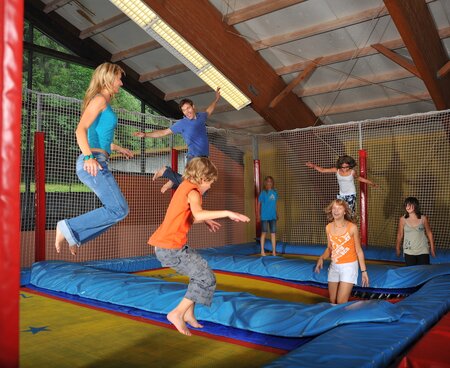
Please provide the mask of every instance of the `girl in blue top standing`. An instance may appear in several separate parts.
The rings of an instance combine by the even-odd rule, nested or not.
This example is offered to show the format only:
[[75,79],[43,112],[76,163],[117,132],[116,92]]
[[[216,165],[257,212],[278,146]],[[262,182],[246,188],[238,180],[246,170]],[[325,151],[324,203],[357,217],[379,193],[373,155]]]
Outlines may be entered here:
[[103,63],[95,69],[83,101],[81,118],[76,130],[76,138],[81,151],[76,164],[76,171],[79,179],[97,195],[104,206],[76,217],[59,221],[56,230],[55,249],[59,253],[63,244],[67,241],[72,255],[76,255],[76,249],[84,243],[93,239],[127,216],[128,212],[128,205],[121,191],[112,174],[108,169],[109,156],[112,150],[120,152],[127,158],[133,157],[132,152],[113,143],[114,131],[117,125],[117,117],[110,105],[111,98],[118,93],[122,83],[121,79],[124,72],[120,66],[110,63]]
[[278,218],[277,211],[277,206],[278,194],[274,187],[274,180],[271,176],[267,176],[264,180],[264,190],[260,194],[258,198],[259,202],[261,221],[261,235],[260,239],[261,247],[261,256],[266,256],[264,247],[265,243],[266,233],[270,231],[272,247],[272,252],[273,256],[276,256],[276,222]]

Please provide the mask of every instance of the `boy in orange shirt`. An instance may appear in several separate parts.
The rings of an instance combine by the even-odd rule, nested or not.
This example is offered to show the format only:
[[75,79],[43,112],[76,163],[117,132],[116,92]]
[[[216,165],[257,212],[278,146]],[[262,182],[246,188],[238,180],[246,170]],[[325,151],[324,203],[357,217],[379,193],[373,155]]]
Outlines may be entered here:
[[154,246],[156,256],[164,267],[170,267],[179,273],[191,277],[186,294],[176,308],[169,312],[167,318],[177,329],[181,333],[190,337],[191,333],[187,327],[186,322],[196,329],[204,327],[196,320],[194,312],[195,304],[200,303],[210,307],[216,284],[215,276],[205,260],[196,252],[187,245],[187,235],[193,223],[205,222],[211,231],[215,232],[220,226],[214,219],[227,217],[234,221],[250,222],[248,216],[225,210],[211,211],[202,209],[202,196],[218,178],[218,172],[216,166],[207,158],[199,157],[191,160],[187,165],[183,177],[183,181],[175,193],[168,207],[164,221],[150,238],[148,244]]
[[350,296],[354,284],[357,284],[358,272],[358,262],[362,273],[362,287],[369,287],[369,280],[363,251],[360,244],[359,231],[354,219],[352,212],[347,202],[341,199],[337,199],[332,201],[326,210],[327,216],[329,223],[326,227],[326,231],[328,240],[328,245],[325,251],[319,258],[316,265],[315,271],[319,273],[323,266],[323,261],[331,255],[331,263],[328,273],[328,286],[331,303],[336,304],[346,303]]

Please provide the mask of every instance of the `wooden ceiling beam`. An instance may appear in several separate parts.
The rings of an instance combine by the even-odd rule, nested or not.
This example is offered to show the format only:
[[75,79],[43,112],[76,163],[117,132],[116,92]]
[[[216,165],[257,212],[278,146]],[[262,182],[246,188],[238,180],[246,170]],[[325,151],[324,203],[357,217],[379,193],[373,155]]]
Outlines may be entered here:
[[238,121],[228,122],[221,122],[213,125],[214,127],[222,129],[243,129],[259,127],[266,126],[267,124],[264,119],[258,118],[254,119],[250,119]]
[[395,63],[407,70],[411,73],[415,75],[417,77],[421,79],[421,78],[420,74],[415,66],[410,60],[403,56],[398,54],[386,47],[382,44],[378,43],[379,44],[375,44],[371,45],[372,47]]
[[190,69],[183,64],[177,64],[170,67],[159,69],[155,71],[149,72],[143,74],[139,77],[139,81],[142,82],[150,81],[161,78],[169,76],[178,74],[189,70]]
[[317,86],[307,87],[297,92],[298,97],[304,97],[322,94],[349,89],[371,85],[377,85],[379,84],[408,78],[413,76],[411,73],[404,69],[400,69],[389,72],[373,75],[374,74],[360,77],[353,77],[351,76],[343,82],[335,82]]
[[130,20],[128,16],[123,13],[118,14],[120,15],[115,16],[104,21],[87,28],[87,29],[81,31],[79,36],[82,40],[87,38],[103,32],[109,29],[113,28],[126,22]]
[[[215,109],[214,110],[214,116],[221,113],[236,111],[230,104],[226,103],[226,104],[217,105]],[[208,106],[200,106],[202,107],[197,107],[197,110],[200,111],[206,111],[206,110]],[[245,107],[244,109],[248,108],[249,107]],[[243,111],[243,109],[242,109],[239,111]]]
[[325,22],[323,22],[288,33],[263,39],[252,43],[253,50],[260,50],[309,37],[332,31],[357,24],[387,15],[388,14],[387,9],[383,6],[379,6],[361,12]]
[[377,99],[369,101],[360,102],[338,105],[333,106],[325,111],[320,109],[315,109],[316,116],[326,116],[345,113],[379,108],[383,108],[397,105],[413,103],[423,101],[427,101],[431,99],[431,98],[428,92],[421,92],[423,93],[409,94],[403,94],[399,96],[386,98]]
[[186,0],[181,0],[144,0],[160,17],[182,36],[246,95],[252,100],[251,107],[270,124],[277,130],[283,130],[310,126],[316,122],[316,117],[304,102],[291,92],[273,109],[269,109],[269,104],[273,99],[276,91],[281,91],[286,85],[259,53],[255,52],[245,39],[236,35],[236,30],[222,21],[222,14],[207,0],[196,0],[196,6],[190,7],[186,12]]
[[[56,41],[63,45],[72,52],[87,61],[90,61],[95,66],[111,59],[111,54],[106,50],[90,39],[81,40],[79,37],[79,30],[54,11],[46,15],[43,11],[45,4],[39,0],[25,0],[24,14],[26,19],[30,21],[43,32]],[[164,102],[164,93],[150,83],[141,83],[138,81],[139,75],[124,63],[117,63],[126,71],[126,76],[122,78],[124,84],[124,88],[165,116],[176,119],[181,117],[177,104],[174,102]]]
[[425,85],[435,105],[438,110],[446,109],[450,108],[450,74],[438,79],[438,72],[442,66],[448,61],[447,53],[441,41],[432,15],[425,1],[384,0],[385,5],[389,11],[391,17],[404,42],[415,65],[418,70]]
[[[354,49],[339,53],[327,55],[323,56],[320,64],[323,66],[346,61],[361,57],[373,55],[378,52],[370,46],[359,49]],[[281,67],[276,69],[277,75],[283,75],[300,71],[306,68],[306,67],[310,62],[312,60],[304,60],[304,61],[286,66]],[[384,42],[383,45],[392,50],[401,48],[406,46],[401,38],[393,40]],[[440,38],[443,39],[450,37],[450,27],[444,27],[438,30]]]
[[202,86],[190,88],[182,90],[180,90],[168,93],[165,94],[164,99],[165,101],[169,101],[173,100],[180,99],[205,93],[210,92],[213,90],[207,85],[202,85]]
[[265,0],[260,2],[240,9],[226,15],[225,17],[225,21],[228,25],[232,25],[244,22],[257,17],[262,16],[281,9],[297,4],[304,2],[306,0]]
[[298,85],[303,81],[310,77],[310,76],[317,67],[320,61],[321,57],[311,62],[299,75],[290,82],[288,86],[287,86],[270,102],[269,107],[272,108],[276,107],[281,100],[288,94]]
[[52,11],[54,11],[58,9],[71,2],[73,0],[54,0],[52,1],[51,1],[47,4],[45,6],[43,10],[46,14]]
[[92,68],[96,66],[96,64],[90,60],[75,55],[62,52],[49,48],[41,46],[24,41],[23,46],[24,50],[28,50],[52,57],[81,65]]
[[[363,11],[340,18],[321,23],[284,34],[271,37],[265,39],[252,42],[252,47],[256,50],[262,50],[271,47],[306,38],[333,31],[378,18],[388,15],[388,11],[385,6],[377,6]],[[428,3],[433,2],[437,0],[424,0]]]
[[156,49],[161,48],[161,45],[156,41],[152,40],[152,41],[147,42],[125,50],[123,50],[112,55],[111,60],[112,62],[116,62],[120,61],[136,56],[140,55],[153,50]]

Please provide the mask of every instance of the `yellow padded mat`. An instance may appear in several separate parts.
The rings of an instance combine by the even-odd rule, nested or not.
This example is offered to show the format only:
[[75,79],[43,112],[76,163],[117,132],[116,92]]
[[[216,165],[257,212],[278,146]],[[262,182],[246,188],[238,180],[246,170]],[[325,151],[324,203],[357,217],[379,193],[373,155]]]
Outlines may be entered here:
[[[280,282],[274,280],[247,276],[222,272],[218,271],[214,271],[217,282],[217,290],[240,292],[247,292],[255,295],[261,297],[283,300],[308,304],[314,304],[322,302],[328,302],[325,289],[319,294],[305,290],[310,288],[292,284]],[[180,275],[170,268],[165,268],[135,273],[138,275],[163,279],[166,281],[188,283],[188,277]]]
[[198,335],[187,337],[170,328],[157,325],[116,313],[112,313],[53,298],[22,289],[20,297],[20,367],[41,368],[90,367],[126,368],[135,367],[184,367],[212,367],[216,368],[241,367],[260,367],[279,357],[278,354]]

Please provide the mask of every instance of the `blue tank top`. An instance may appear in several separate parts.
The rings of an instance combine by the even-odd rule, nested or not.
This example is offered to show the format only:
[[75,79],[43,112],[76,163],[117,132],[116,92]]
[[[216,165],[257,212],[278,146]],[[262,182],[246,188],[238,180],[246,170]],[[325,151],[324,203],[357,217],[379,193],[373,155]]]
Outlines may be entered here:
[[116,115],[108,103],[107,106],[102,112],[100,112],[94,121],[91,125],[88,130],[88,140],[90,148],[99,148],[105,150],[109,155],[111,152],[111,145],[113,141],[114,135],[114,131],[117,125],[118,120]]

